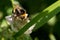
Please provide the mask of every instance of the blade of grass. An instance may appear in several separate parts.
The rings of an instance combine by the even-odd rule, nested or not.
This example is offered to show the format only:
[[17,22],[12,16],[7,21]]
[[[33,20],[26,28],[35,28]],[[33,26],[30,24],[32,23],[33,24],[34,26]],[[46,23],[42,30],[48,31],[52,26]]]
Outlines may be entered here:
[[47,15],[44,17],[41,18],[43,19],[39,20],[41,21],[37,23],[36,26],[33,30],[34,31],[38,29],[39,28],[44,24],[51,18],[55,15],[59,13],[60,11],[60,3],[59,5],[60,1],[58,1],[56,2],[44,10],[42,11],[46,11],[49,10]]
[[33,31],[37,30],[39,28],[43,25],[51,18],[60,12],[60,7],[57,8],[51,12],[46,15],[47,16],[42,17],[42,20],[41,18],[40,22],[37,23]]
[[[15,38],[23,34],[29,27],[32,26],[34,23],[36,23],[41,17],[44,17],[44,16],[49,16],[47,19],[43,19],[43,21],[42,22],[41,21],[39,26],[42,26],[42,24],[41,23],[43,23],[43,21],[46,21],[46,22],[44,22],[44,25],[50,18],[57,14],[56,13],[58,13],[59,11],[56,12],[56,13],[54,12],[57,11],[55,9],[60,10],[60,8],[59,9],[56,8],[60,6],[60,4],[59,5],[60,1],[55,2],[54,4],[53,4],[44,10],[40,13],[37,16],[31,20],[32,21],[27,24],[20,30],[15,35],[12,36],[15,37]],[[47,13],[49,13],[48,15]],[[52,16],[50,17],[50,15]],[[54,10],[54,11],[53,10]],[[48,12],[47,12],[48,11]],[[47,12],[47,13],[46,12]],[[50,13],[49,13],[50,12]],[[54,13],[55,13],[55,14]],[[47,21],[46,20],[47,20]]]

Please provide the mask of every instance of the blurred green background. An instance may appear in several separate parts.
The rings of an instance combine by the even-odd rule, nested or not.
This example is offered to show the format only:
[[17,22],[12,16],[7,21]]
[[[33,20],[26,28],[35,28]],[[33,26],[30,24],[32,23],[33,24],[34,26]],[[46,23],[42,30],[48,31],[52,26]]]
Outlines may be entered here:
[[[50,40],[50,36],[49,35],[53,34],[56,40],[60,40],[60,13],[59,13],[56,15],[49,21],[37,30],[31,33],[31,36],[33,40],[35,39],[36,40]],[[40,12],[55,2],[59,0],[18,0],[20,4],[21,4],[23,8],[27,10],[27,12],[29,15],[32,20],[32,18],[33,16],[37,14],[36,13]],[[5,18],[7,15],[11,15],[12,13],[12,5],[10,0],[0,0],[0,34],[3,34],[1,33],[2,31],[3,26],[4,27],[8,27],[9,26],[6,22]]]

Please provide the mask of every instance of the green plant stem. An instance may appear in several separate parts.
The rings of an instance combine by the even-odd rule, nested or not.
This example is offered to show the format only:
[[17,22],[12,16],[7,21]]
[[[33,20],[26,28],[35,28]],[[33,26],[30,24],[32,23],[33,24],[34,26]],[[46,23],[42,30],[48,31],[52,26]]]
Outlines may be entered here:
[[14,0],[11,0],[12,6],[13,8],[14,6]]

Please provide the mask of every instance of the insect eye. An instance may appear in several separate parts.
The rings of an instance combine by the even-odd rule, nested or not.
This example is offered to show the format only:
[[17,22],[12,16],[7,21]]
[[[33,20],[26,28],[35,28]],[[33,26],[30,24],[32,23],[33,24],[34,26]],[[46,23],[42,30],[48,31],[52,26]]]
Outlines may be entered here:
[[18,17],[21,13],[20,9],[15,9],[15,13],[13,10],[12,13],[17,15]]
[[14,10],[16,11],[14,12],[19,13],[17,9]]
[[25,13],[25,10],[23,9],[20,10],[22,15],[23,14]]

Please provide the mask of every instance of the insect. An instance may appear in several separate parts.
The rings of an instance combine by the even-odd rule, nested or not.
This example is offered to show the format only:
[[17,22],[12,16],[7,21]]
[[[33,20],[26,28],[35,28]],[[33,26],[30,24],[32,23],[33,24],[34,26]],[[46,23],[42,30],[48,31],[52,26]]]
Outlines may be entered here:
[[[12,13],[12,15],[8,16],[6,16],[6,20],[10,23],[11,27],[11,30],[15,32],[17,32],[25,26],[23,25],[25,25],[30,22],[28,15],[25,9],[24,10],[21,6],[17,5],[13,8]],[[31,26],[25,33],[25,34],[29,34],[33,31],[32,30],[35,26],[35,24]]]
[[28,23],[29,19],[28,15],[25,9],[24,9],[20,6],[19,5],[15,5],[15,6],[12,11],[12,17],[11,15],[12,19],[12,22],[13,20],[12,25],[14,27],[10,27],[13,29],[11,30],[17,31],[21,29],[21,27],[22,29],[24,25]]

